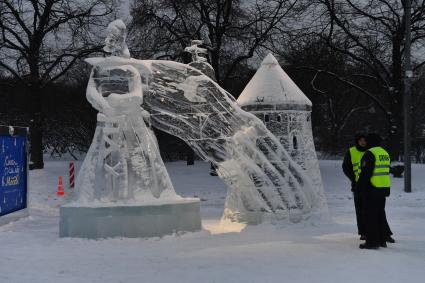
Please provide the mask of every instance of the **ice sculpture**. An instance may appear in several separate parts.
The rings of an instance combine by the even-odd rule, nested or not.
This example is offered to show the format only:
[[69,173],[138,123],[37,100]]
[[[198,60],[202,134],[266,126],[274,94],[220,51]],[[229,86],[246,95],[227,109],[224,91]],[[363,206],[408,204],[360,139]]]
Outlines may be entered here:
[[191,54],[192,56],[192,62],[207,62],[207,58],[205,57],[208,52],[207,49],[199,47],[199,45],[203,44],[203,41],[201,40],[192,40],[190,46],[185,48],[185,52],[187,52]]
[[193,67],[199,70],[204,74],[215,81],[216,81],[215,74],[213,67],[209,64],[207,59],[208,53],[207,49],[200,47],[199,45],[203,44],[203,40],[192,40],[190,46],[185,48],[185,52],[187,52],[191,54],[192,60],[189,64],[189,66]]
[[246,111],[252,113],[264,122],[267,128],[275,135],[294,161],[302,167],[310,177],[314,186],[318,187],[318,190],[322,190],[322,183],[319,165],[316,154],[313,138],[311,123],[311,114],[312,104],[311,102],[280,66],[276,59],[272,54],[268,54],[264,59],[260,67],[237,99],[238,104]]
[[[92,143],[77,177],[75,201],[61,207],[60,212],[60,237],[100,238],[121,236],[128,237],[140,237],[161,236],[178,231],[195,231],[201,228],[199,199],[183,198],[176,194],[160,155],[157,142],[153,133],[146,125],[144,119],[149,119],[149,114],[141,108],[143,101],[143,92],[140,72],[126,59],[129,63],[108,65],[109,58],[96,58],[88,60],[94,67],[87,86],[87,99],[98,112],[97,118],[98,122]],[[111,56],[112,61],[116,58],[126,58],[128,50],[123,40],[125,31],[122,21],[116,21],[109,24],[105,50],[122,57]]]
[[[143,108],[149,112],[152,125],[184,140],[203,158],[216,164],[218,174],[229,187],[225,205],[224,218],[232,220],[253,223],[261,222],[266,217],[282,219],[287,218],[295,223],[314,214],[320,214],[326,211],[326,203],[323,191],[314,187],[299,165],[293,161],[277,139],[257,117],[244,111],[239,107],[234,98],[210,78],[192,66],[176,62],[155,60],[138,60],[124,56],[113,56],[104,58],[92,58],[87,61],[102,71],[93,71],[88,88],[93,88],[93,83],[100,77],[104,78],[98,87],[108,93],[107,86],[115,84],[114,76],[102,76],[102,72],[131,72],[135,70],[140,74],[143,96]],[[108,105],[101,99],[98,105]],[[87,192],[83,197],[90,196]]]
[[[140,75],[137,69],[130,65],[110,66],[101,66],[93,63],[94,67],[87,88],[87,99],[99,113],[97,117],[98,122],[93,141],[77,179],[78,197],[79,202],[90,202],[97,200],[105,202],[123,200],[145,201],[154,198],[177,198],[167,172],[160,156],[158,146],[154,134],[145,124],[144,117],[148,116],[141,107],[143,100],[143,93]],[[123,57],[127,57],[128,49],[125,43],[125,26],[122,21],[117,20],[109,24],[105,50]]]
[[145,124],[142,110],[140,106],[143,101],[140,74],[132,65],[122,65],[117,67],[103,67],[95,66],[89,81],[87,89],[87,99],[99,113],[97,117],[98,123],[94,138],[77,180],[77,184],[79,201],[90,202],[97,200],[103,202],[125,200],[144,201],[159,197],[174,198],[178,197],[175,192],[159,153],[156,140],[152,131]]
[[261,121],[253,115],[242,110],[231,95],[224,90],[215,82],[199,71],[187,65],[166,61],[133,61],[134,66],[140,70],[149,92],[145,97],[143,106],[151,115],[152,125],[160,129],[183,139],[203,158],[213,162],[218,168],[217,173],[229,187],[229,192],[226,200],[224,217],[235,221],[258,222],[265,216],[280,218],[287,218],[295,222],[316,213],[321,213],[327,208],[322,188],[314,187],[299,165],[292,160],[275,136],[269,131]]

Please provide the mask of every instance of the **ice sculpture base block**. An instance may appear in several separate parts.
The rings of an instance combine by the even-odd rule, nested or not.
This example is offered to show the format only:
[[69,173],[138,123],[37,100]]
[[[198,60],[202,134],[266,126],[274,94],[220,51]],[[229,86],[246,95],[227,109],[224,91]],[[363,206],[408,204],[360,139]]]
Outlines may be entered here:
[[71,237],[95,239],[100,238],[122,237],[135,238],[159,237],[177,232],[193,232],[201,230],[200,202],[199,199],[186,199],[171,201],[162,201],[158,203],[122,205],[106,205],[88,206],[71,204],[65,205],[60,208],[60,237]]

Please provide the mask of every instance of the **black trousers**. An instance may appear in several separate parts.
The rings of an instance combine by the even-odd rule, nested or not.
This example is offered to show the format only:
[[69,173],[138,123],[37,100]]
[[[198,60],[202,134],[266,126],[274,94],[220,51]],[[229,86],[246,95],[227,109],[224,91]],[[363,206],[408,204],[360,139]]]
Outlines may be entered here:
[[364,212],[363,204],[363,200],[361,196],[358,192],[353,192],[354,203],[355,207],[356,217],[358,232],[359,235],[365,235],[364,220],[363,214]]
[[386,197],[384,200],[384,212],[383,210],[385,225],[384,223],[385,227],[385,232],[386,236],[389,236],[393,235],[393,234],[389,226],[386,216],[385,208],[386,202]]
[[365,234],[366,238],[366,242],[371,245],[378,245],[382,243],[385,243],[387,236],[392,235],[392,233],[390,229],[386,218],[385,207],[386,200],[385,196],[379,196],[371,194],[365,195],[367,196],[362,196],[363,206],[363,215]]

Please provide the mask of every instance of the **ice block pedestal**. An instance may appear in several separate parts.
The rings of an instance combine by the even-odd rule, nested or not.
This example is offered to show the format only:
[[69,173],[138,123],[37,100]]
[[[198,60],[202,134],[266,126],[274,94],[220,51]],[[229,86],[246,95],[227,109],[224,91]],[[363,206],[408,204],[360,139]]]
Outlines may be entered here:
[[96,239],[99,238],[122,237],[136,238],[155,237],[159,237],[177,232],[193,232],[201,229],[200,205],[199,199],[193,198],[186,198],[179,200],[163,201],[139,204],[121,204],[89,205],[71,204],[65,205],[60,208],[60,237],[72,237]]

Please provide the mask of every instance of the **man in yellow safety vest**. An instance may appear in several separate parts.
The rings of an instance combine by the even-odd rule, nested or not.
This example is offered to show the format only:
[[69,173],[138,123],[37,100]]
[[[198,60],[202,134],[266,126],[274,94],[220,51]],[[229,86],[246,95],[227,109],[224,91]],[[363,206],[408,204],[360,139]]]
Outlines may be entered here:
[[376,249],[380,247],[387,247],[386,242],[394,242],[394,239],[391,237],[392,233],[387,222],[385,210],[385,200],[390,194],[391,181],[390,176],[390,157],[387,151],[381,147],[381,137],[376,134],[372,133],[367,136],[366,141],[369,148],[362,157],[361,161],[360,170],[361,170],[357,184],[363,203],[363,215],[365,237],[366,243],[360,244],[359,248],[364,249]]
[[360,174],[360,165],[361,159],[367,149],[366,135],[362,133],[357,133],[354,138],[355,142],[355,145],[349,148],[344,157],[342,168],[344,173],[351,182],[351,190],[353,194],[356,216],[358,232],[361,240],[365,240],[364,231],[363,217],[361,215],[363,211],[362,199],[360,195],[359,191],[356,185],[358,181]]

